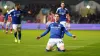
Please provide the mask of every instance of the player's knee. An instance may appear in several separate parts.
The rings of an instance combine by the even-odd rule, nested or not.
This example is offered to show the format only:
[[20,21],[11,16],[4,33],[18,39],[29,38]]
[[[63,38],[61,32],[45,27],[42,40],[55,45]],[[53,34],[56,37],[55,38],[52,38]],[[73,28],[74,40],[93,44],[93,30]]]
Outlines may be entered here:
[[46,49],[47,52],[49,52],[53,50]]
[[8,25],[5,26],[8,27]]
[[21,34],[21,31],[18,31],[19,34]]
[[64,52],[65,51],[64,44],[61,44],[61,45],[57,47],[58,51]]
[[52,48],[49,46],[47,46],[46,49],[50,50]]
[[14,32],[17,32],[19,30],[15,29],[14,28]]
[[6,30],[8,28],[6,25]]
[[18,31],[21,31],[21,28],[18,28]]
[[65,50],[60,50],[60,52],[65,52]]
[[57,47],[58,51],[61,52],[65,52],[65,49],[61,49]]
[[46,50],[52,50],[52,46],[51,45],[47,45]]
[[22,30],[18,29],[18,33],[19,32]]

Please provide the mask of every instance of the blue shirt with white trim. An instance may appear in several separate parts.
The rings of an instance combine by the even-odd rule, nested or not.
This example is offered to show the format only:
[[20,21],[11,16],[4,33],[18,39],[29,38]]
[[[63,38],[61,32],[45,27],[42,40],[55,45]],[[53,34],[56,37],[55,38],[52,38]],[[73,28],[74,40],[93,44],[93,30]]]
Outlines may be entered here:
[[60,18],[59,21],[59,22],[63,21],[67,21],[66,14],[68,14],[69,13],[67,8],[63,8],[59,7],[59,9],[58,7],[56,13],[58,13]]
[[17,10],[14,9],[10,10],[6,16],[7,19],[9,14],[10,15],[12,16],[12,24],[21,24],[21,20],[22,12],[21,10]]
[[64,31],[68,36],[72,37],[72,34],[66,30],[64,26],[62,24],[55,22],[53,23],[51,23],[44,33],[40,36],[42,37],[46,35],[46,34],[50,32],[50,38],[61,38],[59,39],[63,38],[62,35],[62,31]]

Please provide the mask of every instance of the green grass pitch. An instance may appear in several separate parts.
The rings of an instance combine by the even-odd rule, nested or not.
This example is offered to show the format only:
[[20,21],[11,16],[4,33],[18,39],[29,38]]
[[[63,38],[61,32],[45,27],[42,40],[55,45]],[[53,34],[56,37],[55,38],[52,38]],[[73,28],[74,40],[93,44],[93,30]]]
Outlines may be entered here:
[[16,43],[14,43],[14,39],[13,34],[7,33],[9,34],[6,34],[0,30],[0,56],[100,56],[100,30],[91,30],[93,31],[87,30],[75,30],[69,31],[72,33],[76,35],[77,36],[77,40],[72,40],[74,39],[70,37],[69,38],[66,34],[64,38],[65,48],[68,50],[65,52],[58,52],[57,50],[50,52],[46,52],[45,49],[47,42],[49,38],[49,34],[48,34],[44,37],[39,40],[36,40],[37,35],[38,36],[43,32],[45,31],[43,30],[22,30],[22,40],[20,44]]

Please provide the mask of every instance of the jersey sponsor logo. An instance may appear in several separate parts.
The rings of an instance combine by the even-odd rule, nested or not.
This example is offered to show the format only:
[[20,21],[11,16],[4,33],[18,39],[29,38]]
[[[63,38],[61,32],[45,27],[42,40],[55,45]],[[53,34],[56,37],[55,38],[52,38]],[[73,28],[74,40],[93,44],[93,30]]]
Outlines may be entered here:
[[15,11],[13,12],[15,17],[19,17],[21,15],[20,11]]
[[51,28],[57,29],[61,29],[61,26],[59,25],[57,26],[51,26]]
[[64,15],[66,14],[66,10],[61,10],[60,9],[59,14]]
[[50,27],[53,28],[57,28],[57,29],[62,27]]

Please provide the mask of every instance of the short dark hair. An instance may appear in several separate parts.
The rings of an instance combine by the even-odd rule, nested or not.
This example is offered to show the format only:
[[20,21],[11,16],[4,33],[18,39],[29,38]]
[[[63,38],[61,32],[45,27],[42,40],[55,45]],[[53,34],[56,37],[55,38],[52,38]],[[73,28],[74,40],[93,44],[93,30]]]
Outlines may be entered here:
[[59,16],[59,14],[57,13],[54,14]]
[[15,6],[19,6],[21,4],[17,3],[16,2]]
[[53,13],[54,15],[54,11],[50,10],[49,14]]
[[61,3],[64,3],[64,1],[61,1]]

